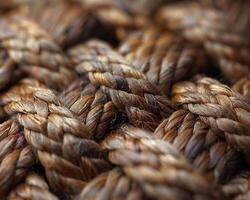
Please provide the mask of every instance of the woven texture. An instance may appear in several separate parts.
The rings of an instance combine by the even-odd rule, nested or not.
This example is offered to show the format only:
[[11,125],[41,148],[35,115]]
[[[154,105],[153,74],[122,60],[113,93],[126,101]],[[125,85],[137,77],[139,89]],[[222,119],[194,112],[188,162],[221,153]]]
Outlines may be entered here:
[[149,29],[137,32],[130,35],[128,37],[121,45],[119,51],[129,60],[130,60],[137,69],[145,74],[150,81],[158,86],[167,95],[173,83],[190,76],[200,71],[204,68],[206,60],[205,54],[202,48],[194,44],[190,43],[180,36],[181,37],[176,36],[174,33],[157,30],[156,28]]
[[76,47],[70,50],[69,54],[73,62],[76,66],[76,71],[80,74],[87,74],[91,83],[97,86],[108,96],[119,111],[126,113],[131,123],[137,126],[147,128],[152,130],[156,127],[161,118],[169,115],[174,109],[174,107],[167,97],[162,94],[155,85],[152,84],[146,79],[144,74],[134,68],[132,64],[105,44],[98,41],[89,41],[88,43]]
[[239,172],[237,176],[232,179],[228,184],[222,186],[222,192],[224,193],[225,197],[233,199],[243,199],[241,200],[249,199],[250,195],[250,175],[249,171],[241,171],[243,172]]
[[17,118],[19,122],[24,128],[25,137],[28,142],[36,151],[37,156],[41,163],[45,167],[47,178],[54,191],[62,193],[66,197],[78,193],[84,186],[88,180],[96,175],[100,172],[108,169],[109,165],[103,159],[105,155],[94,141],[88,140],[90,134],[86,126],[82,123],[67,109],[61,106],[56,96],[49,90],[37,91],[34,95],[36,97],[32,100],[27,100],[15,102],[12,102],[5,107],[6,114],[18,114]]
[[0,37],[1,43],[7,50],[9,55],[15,62],[19,64],[23,71],[24,71],[31,76],[56,89],[61,90],[68,84],[76,77],[71,64],[67,57],[61,52],[60,47],[55,44],[51,39],[49,35],[32,21],[25,17],[19,16],[13,16],[3,21],[0,25],[0,30],[1,32]]
[[83,123],[85,123],[91,135],[90,138],[99,141],[105,137],[105,135],[109,133],[118,124],[116,123],[118,120],[122,121],[124,117],[119,113],[114,104],[106,94],[100,89],[94,85],[90,83],[88,79],[82,80],[84,79],[79,79],[74,82],[64,91],[60,95],[60,100],[64,106],[68,107],[72,111],[76,114]]
[[191,112],[181,109],[172,114],[169,118],[164,120],[157,128],[154,134],[157,138],[162,139],[171,143],[176,147],[176,149],[183,153],[184,156],[200,171],[206,174],[209,179],[218,182],[224,182],[228,180],[235,172],[238,164],[238,156],[235,150],[234,150],[221,138],[212,131],[210,127],[203,122],[199,117],[199,115],[192,114]]
[[224,200],[250,200],[249,184],[250,148],[250,52],[249,48],[250,20],[250,0],[181,0],[41,0],[16,0],[0,1],[0,200],[156,200]]
[[204,41],[204,45],[208,52],[214,59],[218,64],[220,68],[229,81],[234,82],[241,78],[247,74],[249,74],[249,63],[250,65],[249,56],[249,41],[248,37],[250,24],[249,25],[250,19],[249,11],[250,5],[249,1],[239,1],[235,2],[231,1],[223,1],[219,2],[213,1],[209,1],[204,4],[209,7],[203,12],[203,18],[201,15],[199,25],[193,28],[187,35],[195,40],[197,37]]
[[6,86],[10,83],[12,78],[14,77],[13,72],[14,74],[15,65],[11,58],[9,56],[5,49],[4,49],[0,51],[0,66],[1,64],[0,73],[0,89],[4,88]]
[[168,30],[177,31],[185,31],[190,29],[198,25],[199,23],[199,17],[201,16],[202,12],[200,4],[194,1],[186,1],[182,2],[175,2],[171,4],[164,6],[161,7],[158,11],[156,15],[156,21],[163,27]]
[[91,15],[91,13],[82,6],[77,5],[69,3],[62,1],[53,0],[51,1],[42,1],[35,4],[36,5],[31,4],[30,9],[31,14],[35,20],[51,35],[55,42],[56,42],[62,46],[65,47],[72,45],[78,42],[87,38],[92,34],[96,19]]
[[35,158],[30,147],[25,140],[21,127],[15,120],[9,120],[0,124],[0,144],[1,148],[0,153],[0,198],[3,198],[11,188],[16,184],[23,178],[25,177],[30,170],[35,160]]
[[12,190],[11,191],[7,199],[10,200],[17,200],[15,199],[23,200],[27,199],[40,200],[58,200],[58,198],[51,193],[50,193],[48,185],[44,179],[38,175],[34,173],[30,173],[26,178],[25,181],[17,186]]
[[236,82],[233,86],[233,89],[238,92],[242,95],[246,97],[248,102],[250,102],[250,76],[246,76],[248,77],[245,77]]
[[200,115],[201,120],[208,124],[211,128],[216,134],[224,136],[228,141],[231,145],[238,149],[244,150],[248,150],[248,142],[249,138],[248,134],[250,130],[249,127],[250,122],[249,119],[249,115],[250,109],[249,105],[243,96],[235,92],[225,85],[222,84],[215,80],[208,78],[202,78],[192,82],[187,82],[177,83],[173,88],[173,99],[174,101],[182,104],[184,108],[195,114]]
[[121,168],[125,175],[137,183],[147,197],[151,197],[153,199],[158,199],[167,198],[172,199],[205,198],[203,199],[217,198],[219,193],[214,192],[214,194],[208,195],[213,187],[212,184],[198,173],[194,171],[191,165],[168,143],[152,137],[152,133],[148,133],[142,130],[131,127],[123,127],[122,129],[112,134],[110,137],[106,138],[102,144],[103,148],[109,149],[109,160],[113,163]]

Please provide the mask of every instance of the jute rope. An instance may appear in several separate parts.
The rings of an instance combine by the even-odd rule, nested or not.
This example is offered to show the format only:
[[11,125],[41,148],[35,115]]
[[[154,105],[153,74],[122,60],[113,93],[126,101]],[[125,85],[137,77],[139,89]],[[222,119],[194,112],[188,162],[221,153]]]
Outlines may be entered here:
[[1,21],[0,28],[0,37],[1,45],[5,47],[11,59],[15,61],[23,71],[30,75],[30,76],[39,80],[45,84],[57,90],[61,90],[77,77],[72,68],[73,67],[68,58],[64,55],[59,46],[52,41],[50,36],[34,22],[26,17],[18,15],[14,16],[8,17]]
[[187,109],[192,113],[199,115],[200,119],[204,122],[209,125],[211,129],[214,133],[225,137],[230,144],[237,149],[245,151],[249,151],[250,115],[250,107],[248,103],[245,98],[225,85],[224,85],[213,79],[207,78],[202,78],[193,82],[189,81],[177,83],[173,88],[173,101],[182,104],[183,108]]
[[12,187],[23,179],[27,175],[31,168],[35,160],[35,156],[32,152],[31,148],[27,143],[24,137],[21,127],[17,121],[13,120],[8,120],[0,124],[0,148],[1,146],[0,153],[0,199],[4,198]]
[[49,191],[49,188],[47,182],[40,176],[34,173],[31,173],[26,177],[24,182],[18,185],[14,188],[11,191],[7,199],[10,200],[24,200],[28,199],[37,200],[56,200],[60,199],[58,198],[53,194]]
[[17,119],[24,129],[25,138],[35,151],[39,160],[45,169],[47,178],[53,191],[54,191],[64,196],[64,198],[69,198],[77,194],[85,186],[86,182],[101,172],[109,168],[109,164],[105,160],[105,153],[100,148],[98,144],[91,140],[89,140],[90,134],[86,126],[68,109],[61,106],[59,101],[53,92],[47,89],[48,90],[40,90],[34,93],[34,98],[30,100],[13,101],[4,107],[5,111],[8,115],[17,115]]
[[147,128],[153,131],[161,119],[170,115],[176,107],[169,101],[169,99],[160,92],[156,86],[146,79],[143,73],[135,69],[130,62],[114,51],[105,43],[97,41],[90,41],[85,44],[76,47],[70,50],[69,54],[73,62],[76,66],[76,70],[79,74],[83,74],[87,75],[91,83],[99,87],[102,91],[102,92],[108,96],[119,111],[126,113],[131,123],[137,126]]

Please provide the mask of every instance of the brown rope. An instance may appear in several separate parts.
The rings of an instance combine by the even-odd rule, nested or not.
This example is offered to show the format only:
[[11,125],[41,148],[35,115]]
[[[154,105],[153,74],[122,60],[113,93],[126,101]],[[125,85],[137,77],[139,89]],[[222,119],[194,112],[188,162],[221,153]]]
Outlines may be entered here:
[[40,176],[34,173],[30,173],[26,178],[25,181],[14,188],[12,189],[7,199],[10,200],[25,200],[29,199],[36,200],[58,200],[58,198],[53,194],[49,191],[49,189],[48,185],[44,179]]
[[244,200],[245,200],[249,199],[250,195],[250,172],[248,171],[243,171],[239,173],[230,181],[230,182],[222,186],[222,191],[225,197],[227,197],[227,199]]
[[63,1],[49,0],[51,1],[42,1],[37,3],[32,7],[31,5],[30,11],[33,18],[46,30],[50,33],[53,38],[60,46],[67,47],[81,40],[88,38],[93,32],[96,21],[95,17],[86,9],[82,5],[74,4]]
[[245,101],[244,97],[239,94],[235,92],[225,85],[222,84],[215,80],[208,78],[202,78],[190,83],[189,81],[177,83],[173,88],[173,101],[177,102],[182,104],[184,108],[189,110],[192,113],[199,115],[201,120],[208,124],[213,132],[219,135],[223,135],[227,139],[230,144],[236,148],[244,151],[249,149],[249,145],[250,137],[249,139],[250,127],[250,105]]
[[9,115],[13,115],[17,114],[17,118],[19,122],[24,128],[25,137],[28,142],[35,150],[38,158],[46,171],[46,175],[52,189],[59,194],[64,195],[64,198],[68,198],[79,193],[81,189],[85,186],[86,182],[101,172],[106,170],[109,166],[105,160],[105,153],[101,151],[98,144],[93,141],[89,140],[90,134],[86,126],[82,123],[73,115],[71,111],[64,107],[60,106],[60,103],[54,93],[49,90],[43,90],[35,93],[33,100],[13,102],[5,106],[5,110]]
[[23,79],[13,86],[8,90],[0,95],[0,106],[3,111],[1,113],[0,118],[2,119],[6,117],[9,114],[5,113],[4,108],[9,104],[13,102],[16,102],[24,100],[28,100],[32,101],[34,99],[33,96],[34,93],[41,90],[45,90],[46,88],[44,85],[35,79],[31,79],[25,78],[27,79]]
[[199,37],[202,38],[204,45],[206,49],[215,60],[218,64],[220,68],[229,81],[234,82],[238,80],[243,77],[250,72],[250,67],[249,69],[250,61],[249,57],[250,53],[250,42],[248,38],[250,27],[250,17],[249,13],[250,5],[249,1],[240,1],[234,2],[236,1],[222,1],[221,0],[222,4],[215,2],[217,1],[211,2],[210,0],[210,8],[205,8],[203,12],[203,16],[200,17],[200,21],[199,25],[189,32],[187,35],[196,41],[197,35],[193,33],[198,32]]
[[214,180],[214,182],[225,182],[234,174],[239,162],[238,156],[236,152],[221,138],[216,135],[204,122],[199,119],[199,116],[195,115],[188,111],[181,109],[172,114],[169,118],[164,120],[158,127],[155,131],[154,135],[158,138],[172,143],[175,148],[180,152],[200,171],[208,176],[209,179]]
[[10,56],[15,62],[19,64],[21,69],[31,76],[41,81],[47,85],[57,90],[61,90],[73,80],[77,77],[71,68],[72,66],[67,58],[61,51],[59,47],[53,42],[46,32],[29,19],[25,17],[16,15],[6,18],[2,22],[0,26],[0,36],[1,44],[7,49]]
[[6,50],[5,49],[1,49],[0,52],[0,66],[1,64],[0,73],[0,89],[1,89],[8,85],[11,81],[12,80],[15,67],[15,65],[13,61],[10,58]]
[[116,169],[100,175],[96,178],[94,179],[87,185],[76,199],[77,200],[103,199],[108,200],[117,200],[115,199],[124,200],[128,199],[135,200],[147,200],[149,199],[144,193],[138,184],[137,184],[122,172],[120,169],[116,168]]
[[156,16],[156,20],[159,24],[161,26],[168,30],[179,31],[184,31],[191,28],[195,26],[199,23],[199,17],[201,14],[202,10],[200,4],[195,1],[188,1],[180,2],[176,1],[176,2],[163,6],[157,11]]
[[103,38],[109,40],[112,44],[115,37],[118,40],[122,40],[132,31],[139,29],[148,25],[150,20],[141,15],[135,14],[137,15],[130,15],[124,11],[121,10],[117,8],[110,6],[100,6],[96,7],[92,7],[91,9],[95,15],[99,23],[99,27],[96,28],[100,30],[100,26],[101,26],[102,33],[102,37],[100,34],[99,38]]
[[0,183],[0,199],[4,198],[7,193],[13,186],[19,182],[24,178],[31,168],[35,160],[35,156],[34,156],[30,147],[26,142],[20,126],[15,120],[8,120],[1,124],[0,125]]
[[83,123],[85,123],[91,135],[90,138],[98,141],[104,138],[106,134],[107,134],[116,126],[116,122],[119,114],[115,106],[106,94],[105,94],[99,89],[95,86],[90,83],[88,79],[79,79],[74,82],[64,91],[60,95],[60,102],[69,109],[76,114]]
[[238,92],[247,98],[247,101],[250,102],[250,76],[246,76],[235,83],[232,88],[236,91]]
[[129,60],[130,60],[137,69],[145,74],[150,81],[155,84],[166,94],[168,94],[171,88],[172,84],[184,78],[186,78],[200,71],[204,68],[206,61],[206,57],[204,52],[202,48],[194,44],[193,44],[171,32],[167,32],[161,31],[154,27],[148,29],[136,32],[128,36],[128,37],[121,45],[119,51]]
[[161,118],[169,116],[173,112],[174,108],[173,104],[159,91],[157,87],[149,82],[145,77],[143,73],[133,68],[130,62],[129,62],[120,55],[111,49],[108,45],[98,41],[90,41],[85,44],[71,49],[69,53],[73,62],[76,66],[76,71],[80,74],[87,74],[91,83],[97,86],[108,96],[119,111],[126,113],[131,123],[136,126],[143,127],[153,130],[158,124]]
[[211,197],[217,193],[210,194],[211,190],[213,187],[211,183],[193,169],[183,157],[168,143],[162,140],[156,139],[151,136],[152,133],[147,133],[137,129],[129,127],[117,134],[114,134],[105,139],[102,145],[105,148],[109,150],[109,160],[113,163],[121,168],[125,175],[137,183],[147,196],[153,199],[190,199],[199,197],[213,198]]

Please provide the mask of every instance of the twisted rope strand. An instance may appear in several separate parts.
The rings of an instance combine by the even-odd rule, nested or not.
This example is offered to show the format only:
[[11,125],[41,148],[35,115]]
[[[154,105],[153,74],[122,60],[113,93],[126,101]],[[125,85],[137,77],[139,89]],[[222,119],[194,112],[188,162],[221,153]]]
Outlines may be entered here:
[[87,38],[92,34],[97,22],[95,18],[92,13],[79,4],[69,3],[66,1],[61,1],[52,0],[48,1],[44,1],[36,3],[33,7],[31,5],[30,12],[31,16],[52,36],[53,40],[57,42],[61,46],[65,48],[74,44],[79,41],[83,40]]
[[143,127],[153,130],[158,124],[162,117],[167,117],[176,107],[159,91],[157,87],[149,82],[145,77],[143,73],[133,68],[129,62],[120,55],[114,51],[105,43],[97,41],[90,41],[85,44],[78,46],[70,50],[69,54],[73,62],[76,66],[76,69],[79,74],[87,74],[89,79],[92,84],[97,86],[108,96],[119,111],[126,113],[131,123],[136,126]]
[[235,92],[225,85],[222,84],[215,80],[207,78],[202,78],[193,82],[181,82],[176,84],[173,88],[173,101],[177,102],[182,104],[184,108],[188,110],[192,113],[199,115],[201,120],[210,126],[211,130],[215,133],[219,135],[223,135],[232,146],[238,149],[245,151],[249,150],[250,118],[250,106],[244,98],[244,97],[239,94]]
[[195,41],[198,35],[194,33],[198,33],[201,41],[204,45],[207,51],[214,59],[219,66],[223,73],[228,79],[230,81],[234,83],[235,82],[249,73],[250,69],[249,70],[250,61],[249,57],[250,53],[250,45],[248,37],[250,28],[250,18],[249,11],[250,5],[249,1],[227,1],[223,1],[223,4],[215,2],[210,3],[204,7],[200,20],[199,24],[192,29],[186,33],[187,37],[191,37]]
[[8,120],[1,124],[0,125],[0,183],[0,198],[3,198],[13,186],[23,179],[31,168],[35,160],[35,156],[33,154],[30,146],[26,142],[23,134],[22,133],[21,126],[14,120]]
[[234,173],[238,165],[239,160],[236,151],[231,148],[226,142],[212,131],[204,122],[199,119],[199,116],[195,115],[188,111],[181,109],[173,113],[169,118],[164,120],[157,128],[154,133],[157,138],[162,139],[169,142],[189,160],[193,165],[195,167],[215,182],[224,182],[228,180]]
[[208,198],[212,197],[208,194],[212,187],[211,183],[193,169],[193,168],[169,143],[152,137],[152,133],[147,133],[137,129],[129,127],[120,133],[112,135],[105,139],[101,146],[109,150],[109,160],[113,163],[121,168],[125,175],[137,183],[146,195],[148,197],[155,199],[160,199],[164,198],[177,199],[195,198],[199,196]]
[[179,36],[171,32],[165,32],[153,27],[145,30],[142,30],[131,34],[121,45],[119,49],[120,53],[130,60],[137,69],[145,74],[150,81],[155,84],[166,94],[168,94],[170,90],[173,83],[190,76],[202,70],[205,66],[206,58],[204,51],[201,47],[191,43]]
[[57,90],[61,90],[73,80],[77,77],[76,76],[73,70],[70,62],[66,56],[62,52],[58,45],[53,42],[48,34],[35,23],[31,20],[26,17],[16,15],[16,16],[7,17],[1,22],[0,29],[1,34],[0,35],[1,44],[7,49],[9,55],[15,62],[19,64],[21,69],[32,77],[37,79],[47,85]]
[[67,107],[76,114],[83,123],[85,123],[91,135],[90,138],[95,139],[93,140],[99,141],[104,138],[106,134],[107,134],[116,126],[116,122],[119,114],[115,106],[105,93],[104,93],[99,89],[87,80],[79,79],[74,82],[64,91],[60,95],[60,101],[63,105]]
[[85,186],[86,182],[101,172],[109,168],[109,164],[105,160],[105,153],[101,151],[98,144],[93,141],[89,140],[90,134],[86,126],[66,108],[61,106],[59,101],[53,92],[49,90],[45,90],[35,92],[33,101],[25,100],[13,102],[5,106],[5,111],[10,115],[16,115],[19,122],[24,128],[25,137],[28,142],[35,150],[39,160],[45,169],[47,178],[53,191],[58,193],[64,195],[64,198],[70,198],[79,193],[81,189]]
[[44,179],[40,176],[34,173],[30,173],[26,178],[24,182],[18,185],[14,188],[11,191],[7,199],[10,200],[17,200],[15,199],[22,200],[30,199],[35,200],[58,200],[58,198],[53,194],[49,191],[49,189],[48,185]]
[[222,191],[225,196],[226,197],[232,199],[240,199],[244,200],[245,199],[249,199],[250,195],[250,172],[247,170],[246,170],[239,173],[228,183],[222,186]]

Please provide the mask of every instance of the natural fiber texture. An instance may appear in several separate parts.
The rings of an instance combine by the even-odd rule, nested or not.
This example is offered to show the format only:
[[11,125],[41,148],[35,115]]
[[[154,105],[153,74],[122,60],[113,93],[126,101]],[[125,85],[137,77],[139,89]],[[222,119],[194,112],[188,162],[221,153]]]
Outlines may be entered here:
[[103,148],[109,149],[109,160],[113,163],[121,168],[125,175],[137,183],[142,190],[143,190],[147,197],[154,199],[195,199],[202,198],[206,199],[215,198],[217,194],[215,189],[213,194],[210,193],[213,186],[211,183],[198,173],[194,171],[191,165],[168,143],[162,140],[153,138],[150,134],[134,128],[126,127],[115,133],[106,139],[102,144]]
[[205,66],[206,58],[205,54],[202,48],[194,44],[192,44],[181,37],[175,36],[175,34],[171,32],[167,32],[161,31],[156,28],[149,28],[149,29],[140,31],[132,34],[124,41],[120,47],[119,51],[129,60],[130,60],[137,69],[145,74],[150,81],[158,86],[167,95],[173,83],[190,76],[202,70],[203,67]]
[[182,153],[196,168],[207,176],[207,177],[215,182],[225,182],[234,174],[236,169],[238,165],[238,156],[236,152],[221,138],[212,131],[210,127],[200,120],[199,116],[191,113],[191,112],[181,109],[172,114],[169,118],[164,120],[156,129],[154,135],[158,138],[172,143],[174,147]]
[[30,101],[23,101],[13,102],[4,107],[7,114],[17,114],[17,118],[19,122],[24,128],[25,137],[29,144],[36,150],[37,156],[46,171],[46,175],[52,189],[64,198],[68,198],[76,194],[85,186],[86,182],[95,176],[100,172],[104,171],[110,166],[104,161],[105,155],[96,143],[87,139],[90,135],[90,134],[86,126],[77,119],[71,112],[71,111],[61,106],[56,96],[49,90],[39,91],[34,94],[34,100]]
[[213,79],[207,78],[201,78],[193,82],[181,82],[176,84],[173,88],[173,101],[177,102],[182,104],[184,108],[195,114],[199,115],[200,119],[204,122],[209,125],[212,131],[217,134],[225,137],[232,146],[236,148],[244,151],[249,149],[249,145],[250,137],[249,139],[250,127],[250,105],[245,101],[244,97],[239,94],[235,92],[225,85],[224,85]]
[[203,12],[200,5],[195,1],[190,1],[178,2],[178,1],[161,7],[156,14],[156,20],[159,24],[161,26],[168,30],[179,31],[184,31],[191,28],[196,26],[199,22],[199,18],[202,12]]
[[[0,0],[0,200],[151,200],[246,200],[250,199],[249,185],[250,147],[250,13],[250,0],[181,0],[35,0]],[[212,78],[223,81],[227,86]]]
[[250,103],[250,76],[247,76],[243,78],[238,81],[233,85],[233,89],[241,94],[246,97],[248,102]]
[[134,68],[132,64],[110,48],[107,44],[97,41],[89,41],[88,43],[76,47],[70,50],[69,54],[73,62],[76,66],[76,71],[80,74],[87,74],[91,83],[101,88],[101,91],[108,96],[119,111],[126,113],[131,123],[137,126],[146,128],[152,130],[157,126],[161,118],[169,116],[173,111],[174,107],[170,101],[160,92],[156,86],[152,84],[145,78],[144,74]]
[[20,184],[13,189],[11,191],[7,199],[10,200],[25,200],[29,199],[36,200],[58,200],[58,198],[53,194],[49,191],[49,189],[48,185],[44,179],[40,176],[34,173],[30,173],[26,178],[24,182]]
[[114,169],[114,170],[104,173],[100,175],[89,183],[84,189],[81,193],[76,199],[77,200],[103,199],[104,200],[113,200],[117,199],[122,200],[128,199],[135,200],[147,200],[149,199],[144,193],[137,183],[136,183],[127,176],[119,169]]
[[94,8],[90,9],[94,12],[97,19],[99,23],[99,25],[98,29],[102,31],[103,36],[99,36],[99,38],[103,38],[111,42],[112,45],[116,42],[113,40],[122,40],[132,31],[139,29],[148,25],[150,20],[140,15],[130,15],[123,11],[117,8],[108,6],[109,7],[105,6],[106,7]]
[[224,195],[227,199],[241,200],[245,200],[250,199],[250,172],[248,171],[243,171],[239,173],[230,181],[230,182],[225,185],[222,186],[222,191]]
[[1,43],[7,50],[10,57],[17,63],[18,63],[20,68],[32,77],[36,78],[54,89],[61,90],[68,84],[75,79],[76,75],[72,69],[72,66],[67,57],[63,54],[58,46],[51,40],[50,36],[32,21],[28,18],[16,15],[11,17],[5,18],[5,20],[1,21],[0,28],[0,39]]
[[83,123],[85,123],[91,135],[90,138],[98,141],[104,138],[114,127],[119,117],[119,114],[115,106],[112,101],[108,97],[108,96],[95,86],[90,83],[88,79],[78,79],[71,84],[66,90],[61,93],[59,98],[63,105],[67,107],[76,114]]
[[8,120],[1,124],[0,125],[0,183],[0,199],[4,198],[7,193],[13,186],[19,182],[24,178],[31,168],[35,159],[30,146],[26,142],[20,125],[14,120]]
[[55,41],[63,47],[67,47],[74,44],[79,41],[86,39],[92,34],[93,34],[93,30],[96,23],[94,18],[89,11],[82,6],[77,4],[68,3],[64,1],[49,0],[51,1],[42,1],[37,3],[33,6],[31,6],[30,11],[32,16],[44,29],[48,31]]
[[14,77],[13,75],[15,67],[15,65],[13,61],[10,58],[8,54],[5,49],[1,49],[0,52],[0,67],[1,65],[0,72],[0,89],[4,88],[4,87],[10,83],[12,78]]
[[250,16],[249,12],[250,6],[250,1],[238,0],[240,1],[209,1],[210,8],[206,8],[203,12],[203,17],[200,17],[200,24],[187,34],[187,35],[195,40],[197,40],[197,35],[201,35],[198,37],[202,38],[204,45],[206,49],[215,60],[218,65],[226,77],[232,82],[234,82],[241,78],[250,72],[250,61],[249,57],[250,53],[250,42],[248,37],[250,32]]
[[34,79],[23,79],[20,81],[5,92],[3,92],[0,96],[0,104],[1,110],[0,119],[2,119],[9,115],[4,111],[5,107],[9,105],[10,103],[14,102],[18,102],[22,100],[28,100],[32,101],[34,98],[33,99],[33,94],[38,91],[43,90],[46,88],[43,84],[38,81]]

